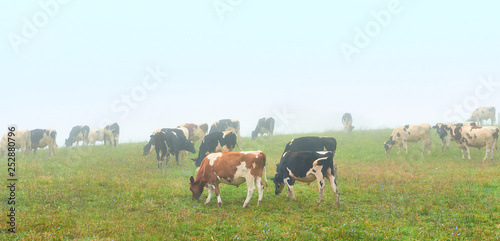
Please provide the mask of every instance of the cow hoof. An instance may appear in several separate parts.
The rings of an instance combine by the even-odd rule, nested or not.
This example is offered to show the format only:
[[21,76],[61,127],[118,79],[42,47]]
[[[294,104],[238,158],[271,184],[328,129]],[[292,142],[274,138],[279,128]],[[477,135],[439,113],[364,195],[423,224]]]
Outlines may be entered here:
[[222,202],[219,202],[218,204],[219,208],[222,204]]
[[261,206],[262,202],[263,201],[258,201],[258,206]]

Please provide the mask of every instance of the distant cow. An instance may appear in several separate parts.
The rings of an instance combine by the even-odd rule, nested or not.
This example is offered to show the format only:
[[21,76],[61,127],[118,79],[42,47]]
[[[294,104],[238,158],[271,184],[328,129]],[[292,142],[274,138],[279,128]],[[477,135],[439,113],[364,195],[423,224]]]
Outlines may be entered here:
[[90,130],[90,128],[86,125],[83,125],[79,126],[74,126],[71,130],[68,139],[65,139],[65,143],[66,147],[71,147],[73,143],[77,142],[76,143],[76,146],[78,146],[78,142],[82,140],[82,145],[87,145],[88,143],[88,138]]
[[[15,135],[10,137],[10,138],[14,140],[15,145],[13,147],[16,149],[21,149],[24,154],[30,153],[31,149],[31,138],[30,131],[26,129],[27,130],[16,130],[12,133]],[[0,156],[4,155],[3,154],[8,152],[9,145],[9,138],[8,133],[10,132],[6,132],[2,137],[0,143]]]
[[499,134],[499,128],[495,126],[464,126],[458,123],[454,130],[455,137],[455,141],[457,145],[462,151],[462,157],[464,160],[464,151],[465,149],[468,155],[468,159],[471,160],[470,151],[470,147],[475,147],[479,149],[486,146],[486,152],[485,156],[482,161],[484,162],[487,158],[489,153],[491,154],[490,161],[493,159],[494,152],[497,147],[498,140]]
[[325,180],[329,181],[332,189],[336,196],[336,200],[337,208],[339,205],[339,194],[336,182],[335,164],[333,158],[333,153],[329,151],[293,151],[291,152],[286,152],[283,154],[279,164],[277,164],[276,173],[275,177],[273,179],[275,186],[275,193],[276,195],[280,194],[285,184],[288,188],[287,200],[291,197],[295,202],[296,199],[293,186],[296,181],[304,182],[308,184],[317,180],[319,187],[319,196],[316,204],[319,205],[321,201],[325,187]]
[[114,124],[109,124],[105,126],[104,131],[104,144],[105,146],[108,141],[110,145],[116,147],[118,143],[119,139],[120,129],[119,125],[116,123],[112,123]]
[[240,127],[240,122],[237,120],[223,119],[215,122],[211,125],[209,134],[217,132],[231,131],[235,133],[240,141],[240,145],[241,144]]
[[496,122],[496,108],[494,107],[480,107],[475,110],[468,121],[472,121],[477,123],[482,126],[483,125],[483,121],[490,119],[491,121],[491,125],[494,125]]
[[55,130],[51,129],[35,129],[30,131],[31,147],[34,151],[34,155],[36,156],[37,149],[39,148],[43,148],[47,146],[49,150],[49,154],[54,155],[54,150],[58,147],[56,141],[57,133]]
[[204,137],[200,145],[199,150],[199,155],[197,159],[192,159],[195,163],[196,167],[200,167],[201,163],[206,156],[211,153],[218,152],[232,152],[236,146],[236,142],[237,138],[236,134],[230,131],[223,132],[218,132],[212,133]]
[[98,141],[104,141],[104,128],[100,128],[102,129],[98,129],[90,130],[88,137],[88,141],[89,145],[95,145],[95,142]]
[[352,126],[352,117],[350,113],[345,113],[342,117],[342,121],[344,128],[344,132],[347,134],[351,133],[354,128],[354,126]]
[[398,153],[399,155],[402,145],[405,149],[406,153],[408,153],[408,149],[407,144],[409,142],[417,142],[422,140],[423,149],[422,152],[423,153],[427,150],[429,154],[431,151],[431,145],[430,132],[431,126],[428,124],[421,124],[417,125],[407,125],[398,127],[393,131],[391,136],[390,136],[389,140],[384,143],[384,147],[387,154],[390,152],[393,146],[399,146]]
[[179,128],[183,127],[186,128],[189,132],[189,134],[188,139],[192,141],[194,143],[199,140],[202,140],[205,136],[208,131],[208,125],[205,123],[199,124],[189,123],[185,123],[187,124],[182,124],[177,127]]
[[[195,153],[195,149],[193,143],[187,139],[182,130],[165,128],[151,136],[150,142],[154,143],[154,147],[156,152],[158,164],[158,168],[162,168],[162,163],[166,155],[167,158],[165,165],[168,165],[169,154],[175,155],[176,159],[177,167],[179,164],[179,152],[182,150],[191,151],[189,152]],[[144,152],[147,148],[147,144],[143,149]]]
[[247,196],[242,208],[245,208],[248,204],[256,186],[258,191],[258,205],[260,206],[262,202],[263,192],[264,187],[262,181],[262,174],[267,183],[265,167],[266,165],[266,155],[260,151],[250,151],[248,152],[236,152],[214,153],[205,157],[196,176],[196,181],[191,175],[190,180],[190,188],[194,200],[198,200],[203,191],[204,187],[207,187],[209,191],[205,204],[209,203],[213,192],[215,191],[219,207],[222,204],[219,187],[219,183],[223,183],[231,185],[238,186],[245,182],[247,185]]
[[258,120],[258,123],[254,131],[252,131],[252,140],[255,140],[258,136],[260,134],[268,134],[270,138],[273,135],[275,120],[273,117],[266,117]]
[[[445,148],[449,151],[450,142],[454,140],[454,136],[453,131],[458,123],[437,123],[436,125],[432,127],[432,128],[436,129],[437,133],[442,141],[442,150],[443,152]],[[476,126],[475,122],[464,122],[463,125],[468,126]]]

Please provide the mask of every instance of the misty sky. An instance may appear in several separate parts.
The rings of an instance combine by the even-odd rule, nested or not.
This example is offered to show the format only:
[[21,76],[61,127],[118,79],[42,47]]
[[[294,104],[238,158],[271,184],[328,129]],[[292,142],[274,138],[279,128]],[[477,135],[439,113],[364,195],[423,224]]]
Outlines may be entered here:
[[58,130],[58,142],[61,147],[72,126],[85,124],[94,129],[109,121],[121,124],[121,141],[145,141],[151,132],[160,127],[173,127],[186,122],[209,123],[225,118],[240,119],[242,135],[248,136],[260,117],[275,116],[277,133],[321,131],[342,128],[341,117],[344,112],[352,113],[356,129],[389,128],[404,124],[429,123],[465,120],[475,107],[500,105],[500,1],[374,1],[284,1],[215,0],[201,1],[71,1],[42,0],[37,1],[0,1],[0,71],[2,106],[0,128],[15,124],[21,129],[50,128]]

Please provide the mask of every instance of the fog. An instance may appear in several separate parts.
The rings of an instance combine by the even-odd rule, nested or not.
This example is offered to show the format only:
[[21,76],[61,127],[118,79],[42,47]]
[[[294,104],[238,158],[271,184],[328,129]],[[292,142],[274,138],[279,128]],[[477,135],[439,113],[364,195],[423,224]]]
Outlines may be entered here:
[[145,141],[153,130],[163,127],[173,127],[186,122],[208,123],[227,118],[240,120],[242,136],[249,136],[260,117],[273,116],[276,120],[276,133],[300,133],[342,129],[341,117],[346,111],[352,114],[356,129],[392,128],[404,124],[430,123],[467,120],[476,107],[489,106],[500,108],[500,18],[498,1],[463,2],[451,1],[313,1],[230,1],[226,0],[194,1],[89,2],[60,0],[1,1],[0,50],[0,94],[3,100],[0,128],[14,125],[21,129],[49,128],[58,130],[58,143],[61,147],[72,126],[85,124],[94,129],[116,121],[121,127],[120,140],[127,142]]

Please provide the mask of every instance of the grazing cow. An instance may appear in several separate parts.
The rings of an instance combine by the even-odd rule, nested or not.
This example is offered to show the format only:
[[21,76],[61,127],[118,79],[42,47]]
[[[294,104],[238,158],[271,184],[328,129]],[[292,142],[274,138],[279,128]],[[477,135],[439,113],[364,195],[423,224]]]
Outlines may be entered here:
[[319,187],[319,197],[316,204],[319,205],[321,201],[325,187],[325,180],[328,179],[332,189],[336,196],[336,200],[337,208],[339,205],[339,194],[336,182],[335,164],[333,159],[334,153],[330,151],[293,151],[291,152],[286,152],[283,154],[279,164],[277,164],[276,173],[275,177],[272,179],[275,185],[275,193],[276,195],[280,194],[285,184],[287,185],[288,189],[287,200],[291,196],[294,201],[296,200],[293,187],[295,181],[304,182],[308,184],[317,180]]
[[143,156],[145,156],[151,154],[152,151],[155,150],[155,140],[152,136],[161,131],[166,132],[170,130],[181,130],[183,135],[180,135],[179,138],[183,144],[185,141],[186,138],[187,140],[188,130],[185,128],[178,128],[174,129],[170,128],[161,128],[156,130],[155,130],[150,137],[150,141],[143,147]]
[[255,140],[258,136],[260,134],[268,134],[269,138],[270,137],[273,135],[275,120],[273,117],[266,117],[258,120],[258,123],[254,131],[252,131],[252,140]]
[[116,123],[112,123],[114,124],[109,124],[105,126],[104,131],[104,145],[106,145],[106,142],[109,142],[111,146],[112,146],[116,147],[118,143],[119,139],[120,129],[118,124]]
[[70,132],[69,137],[68,139],[65,139],[65,143],[66,147],[71,147],[73,143],[77,142],[76,143],[76,146],[78,146],[78,142],[82,140],[82,145],[87,145],[88,143],[88,138],[90,130],[90,128],[86,125],[82,125],[80,126],[74,126]]
[[[16,130],[13,133],[15,134],[9,138],[16,140],[13,142],[15,143],[14,148],[17,149],[21,149],[22,151],[25,155],[31,151],[31,136],[30,131],[26,129],[27,130]],[[3,154],[8,152],[9,145],[8,147],[9,139],[8,132],[2,136],[0,143],[0,156],[2,156]]]
[[215,122],[211,125],[209,134],[217,132],[231,131],[235,133],[237,136],[241,145],[240,126],[240,122],[237,120],[223,119]]
[[[187,139],[182,130],[165,128],[151,136],[150,143],[154,143],[154,147],[156,152],[158,164],[158,168],[162,168],[162,163],[166,155],[167,157],[165,165],[168,165],[169,154],[175,155],[176,159],[177,167],[179,164],[179,152],[182,150],[191,151],[189,152],[195,153],[195,149],[193,143]],[[146,145],[143,149],[143,154],[146,149],[150,149]]]
[[245,182],[247,183],[247,196],[242,208],[247,206],[255,189],[254,183],[258,190],[258,205],[260,206],[262,202],[263,191],[264,187],[262,181],[262,174],[267,185],[266,173],[265,169],[266,163],[266,155],[260,151],[249,151],[247,152],[235,152],[213,153],[204,158],[196,177],[196,181],[191,175],[190,180],[190,189],[194,200],[198,200],[203,191],[204,187],[207,187],[209,191],[205,204],[209,203],[214,190],[220,207],[222,203],[219,188],[219,183],[223,183],[231,185],[238,186]]
[[351,133],[354,128],[354,126],[352,126],[352,117],[350,113],[345,113],[342,117],[342,121],[344,128],[344,132],[347,134]]
[[398,127],[393,131],[391,136],[390,136],[389,140],[384,143],[384,146],[386,153],[389,153],[394,145],[399,146],[398,153],[399,155],[402,145],[405,149],[406,153],[408,153],[408,149],[407,144],[409,142],[417,142],[422,140],[423,147],[422,154],[427,150],[429,154],[431,151],[431,145],[430,132],[431,126],[428,124],[420,124],[418,125],[407,125]]
[[205,136],[208,131],[208,125],[205,123],[199,124],[189,123],[185,123],[187,124],[182,124],[177,127],[178,128],[179,128],[183,127],[187,129],[189,133],[188,139],[192,141],[194,143],[199,140],[202,140]]
[[56,141],[57,133],[55,130],[51,129],[35,129],[30,131],[31,147],[34,151],[34,155],[36,156],[37,149],[39,148],[43,148],[47,146],[48,146],[49,150],[49,152],[53,157],[54,153],[54,149],[58,147]]
[[236,141],[237,137],[236,134],[230,131],[223,132],[218,132],[212,133],[204,137],[200,145],[199,150],[199,155],[197,159],[192,159],[195,163],[196,167],[200,167],[201,163],[206,156],[211,153],[218,152],[232,152],[237,144]]
[[[445,148],[449,151],[450,142],[454,140],[454,136],[453,131],[455,128],[457,123],[437,123],[436,125],[432,127],[432,128],[436,129],[437,133],[442,141],[442,150],[443,152]],[[465,122],[461,124],[465,125],[463,126],[476,126],[475,122]]]
[[490,161],[493,159],[494,152],[497,147],[499,132],[499,127],[493,126],[465,126],[461,124],[457,124],[454,130],[455,140],[457,146],[461,149],[462,153],[462,157],[464,160],[464,151],[465,149],[468,155],[468,159],[471,160],[470,151],[470,147],[475,147],[479,149],[486,146],[486,152],[485,156],[482,161],[484,162],[487,158],[489,153],[491,154]]
[[491,121],[491,125],[494,125],[496,122],[496,108],[494,107],[480,107],[475,110],[468,121],[472,121],[477,123],[482,126],[483,125],[483,121],[490,119]]
[[90,130],[88,137],[88,143],[91,145],[95,145],[95,142],[98,141],[104,141],[104,128],[100,128],[102,129],[98,129]]

